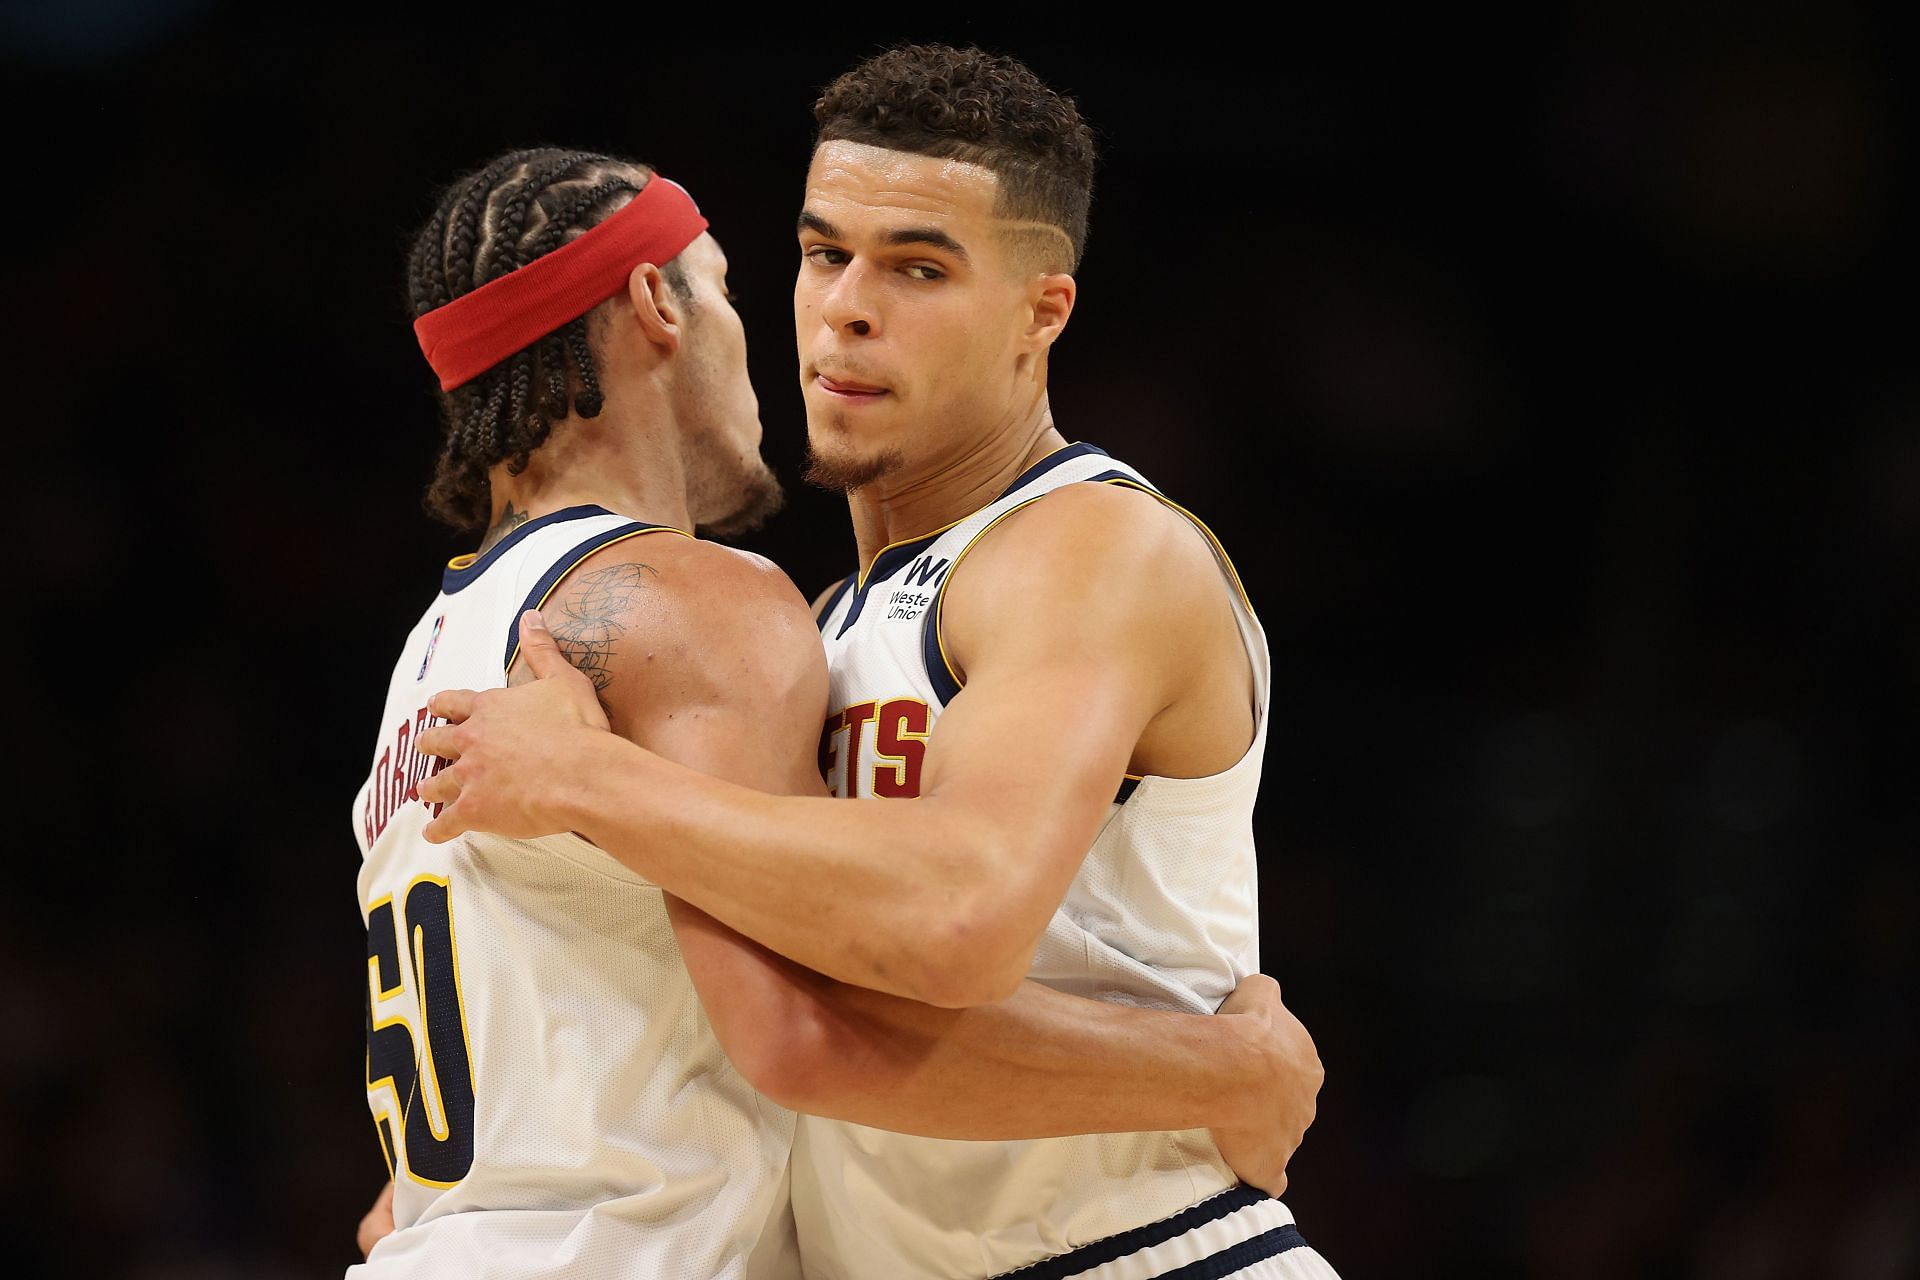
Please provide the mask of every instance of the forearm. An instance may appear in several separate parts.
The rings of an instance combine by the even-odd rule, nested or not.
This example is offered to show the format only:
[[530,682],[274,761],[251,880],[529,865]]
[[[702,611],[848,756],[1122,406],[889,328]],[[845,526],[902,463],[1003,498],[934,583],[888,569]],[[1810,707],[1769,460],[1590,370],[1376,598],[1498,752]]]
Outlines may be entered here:
[[1250,1094],[1268,1070],[1245,1018],[1149,1010],[1068,995],[1028,981],[1007,1001],[961,1010],[940,1009],[841,984],[825,984],[811,1057],[822,1069],[797,1073],[790,1105],[813,1114],[925,1137],[1005,1140],[1087,1133],[1225,1127],[1247,1123]]
[[[595,734],[563,801],[569,826],[636,871],[746,936],[818,972],[849,983],[918,1000],[960,1004],[952,985],[956,956],[986,962],[987,950],[1006,951],[1007,930],[997,927],[989,940],[980,925],[988,885],[1005,901],[1023,897],[986,867],[993,832],[980,818],[922,800],[853,803],[821,797],[773,796],[715,779],[648,753],[613,735]],[[1016,926],[1030,946],[1046,919],[1040,914]]]

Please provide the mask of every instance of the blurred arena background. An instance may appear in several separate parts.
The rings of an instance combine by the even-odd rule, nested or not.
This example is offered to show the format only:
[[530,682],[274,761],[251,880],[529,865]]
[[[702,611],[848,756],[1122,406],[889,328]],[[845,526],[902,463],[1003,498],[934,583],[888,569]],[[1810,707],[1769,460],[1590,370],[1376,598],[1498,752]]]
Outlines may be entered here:
[[851,567],[843,504],[796,484],[803,429],[791,348],[792,227],[817,87],[879,45],[911,36],[1017,53],[1082,104],[1104,144],[1080,309],[1054,363],[1061,429],[1134,461],[1214,525],[1241,564],[1277,656],[1276,721],[1261,812],[1265,962],[1320,1042],[1329,1078],[1288,1194],[1307,1235],[1347,1276],[1873,1278],[1920,1276],[1920,861],[1920,377],[1915,376],[1915,88],[1889,14],[1845,5],[1571,4],[1521,24],[1248,33],[1086,16],[1087,32],[1022,20],[883,25],[825,9],[683,31],[569,6],[449,14],[439,27],[201,3],[89,0],[0,18],[13,214],[7,253],[13,446],[13,845],[0,919],[0,1190],[8,1271],[29,1276],[332,1277],[353,1259],[353,1227],[385,1175],[362,1101],[361,931],[348,814],[393,647],[462,543],[418,512],[434,441],[429,385],[402,308],[403,249],[441,183],[509,143],[574,143],[654,161],[697,192],[735,266],[772,462],[794,486],[788,513],[754,539],[810,593]]

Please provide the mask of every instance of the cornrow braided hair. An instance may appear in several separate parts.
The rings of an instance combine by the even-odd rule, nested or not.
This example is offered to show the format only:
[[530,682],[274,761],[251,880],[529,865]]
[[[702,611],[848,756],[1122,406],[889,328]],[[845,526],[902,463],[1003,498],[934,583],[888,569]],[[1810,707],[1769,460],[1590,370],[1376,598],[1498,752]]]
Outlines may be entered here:
[[[589,152],[538,148],[513,151],[449,185],[413,245],[408,264],[408,300],[414,319],[555,250],[612,214],[642,189],[653,174],[646,166]],[[485,528],[491,514],[490,469],[503,463],[518,476],[557,423],[573,412],[590,419],[601,413],[604,399],[588,333],[588,316],[582,316],[530,344],[465,384],[439,396],[444,441],[424,503],[433,516],[464,531]],[[678,293],[687,291],[676,262],[663,271]]]

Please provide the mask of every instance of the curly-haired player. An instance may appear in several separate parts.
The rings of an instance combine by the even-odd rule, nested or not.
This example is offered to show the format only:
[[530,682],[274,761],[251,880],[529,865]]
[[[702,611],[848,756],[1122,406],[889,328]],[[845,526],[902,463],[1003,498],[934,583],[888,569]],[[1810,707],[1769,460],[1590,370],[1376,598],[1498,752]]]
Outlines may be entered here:
[[[454,762],[421,792],[449,806],[427,833],[579,831],[630,867],[770,948],[834,978],[938,1005],[992,1007],[1030,980],[1123,1003],[1210,1011],[1259,965],[1252,815],[1268,723],[1268,653],[1261,627],[1219,542],[1130,466],[1057,432],[1047,390],[1049,358],[1075,307],[1094,151],[1077,109],[1012,58],[923,45],[884,53],[836,80],[816,106],[819,130],[799,218],[795,321],[814,479],[847,491],[860,560],[817,604],[832,681],[821,761],[833,790],[876,805],[762,795],[693,774],[596,728],[590,686],[545,656],[556,677],[522,689],[437,700],[455,724],[428,732],[422,748]],[[1237,1182],[1226,1135],[1138,1121],[1131,1132],[1002,1143],[953,1142],[806,1118],[796,1139],[792,1196],[808,1273],[826,1278],[1331,1276],[1276,1198],[1283,1176]]]
[[[749,523],[770,509],[778,490],[758,454],[760,424],[722,253],[688,193],[642,166],[601,155],[541,149],[513,153],[453,184],[416,243],[409,270],[416,334],[440,384],[446,437],[428,504],[480,543],[450,566],[398,655],[354,818],[363,856],[358,888],[367,931],[367,1096],[393,1182],[361,1227],[369,1258],[355,1278],[674,1280],[795,1275],[798,1267],[786,1189],[795,1107],[847,1122],[945,1138],[1009,1139],[1147,1126],[1219,1125],[1248,1178],[1278,1172],[1319,1077],[1310,1042],[1266,979],[1248,978],[1224,1018],[1130,1008],[1027,983],[988,1008],[946,1009],[832,980],[750,942],[570,833],[428,841],[429,701],[443,689],[498,686],[554,665],[583,681],[596,724],[678,766],[764,793],[820,797],[816,752],[828,676],[807,604],[772,565],[684,532]],[[548,622],[516,661],[516,623],[525,611]],[[548,777],[538,744],[513,768]]]

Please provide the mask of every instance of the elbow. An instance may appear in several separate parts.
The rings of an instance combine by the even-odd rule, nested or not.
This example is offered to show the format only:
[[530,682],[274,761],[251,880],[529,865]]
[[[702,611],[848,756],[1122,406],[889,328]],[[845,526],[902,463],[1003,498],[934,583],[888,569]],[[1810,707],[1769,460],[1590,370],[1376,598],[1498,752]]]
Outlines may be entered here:
[[908,997],[936,1007],[959,1009],[992,1004],[1011,998],[1026,978],[1038,938],[991,911],[948,917],[939,928],[928,930],[917,965],[918,979]]
[[1037,902],[1017,868],[1036,864],[1036,851],[1014,836],[992,830],[971,832],[971,838],[956,841],[946,862],[935,875],[947,891],[924,894],[924,913],[917,913],[903,944],[905,950],[899,970],[906,980],[894,993],[937,1007],[957,1009],[997,1003],[1012,997],[1026,978],[1037,944],[1058,900]]
[[796,1000],[773,1017],[757,1020],[754,1025],[731,1028],[721,1042],[736,1071],[759,1093],[779,1105],[793,1111],[818,1112],[831,1089],[831,1055],[827,1041],[829,1037],[818,1010]]

